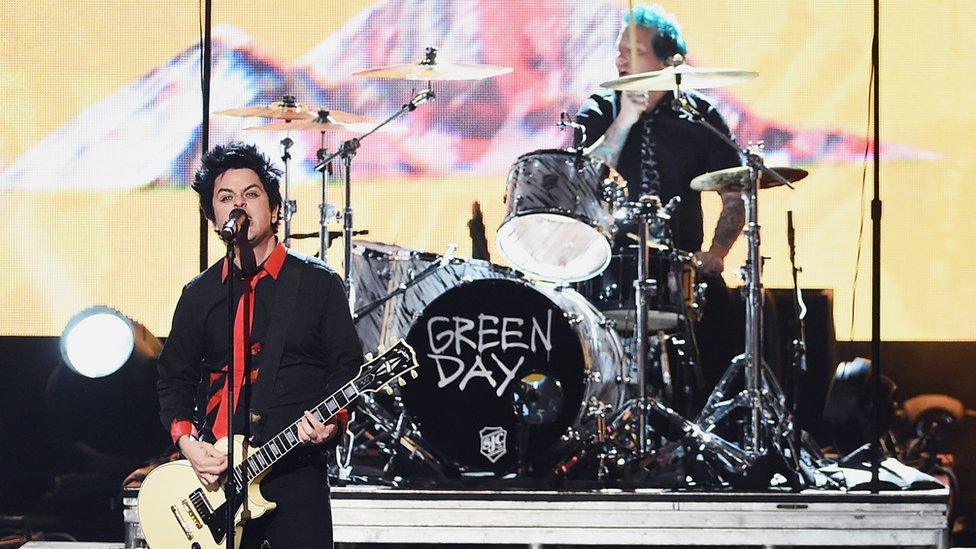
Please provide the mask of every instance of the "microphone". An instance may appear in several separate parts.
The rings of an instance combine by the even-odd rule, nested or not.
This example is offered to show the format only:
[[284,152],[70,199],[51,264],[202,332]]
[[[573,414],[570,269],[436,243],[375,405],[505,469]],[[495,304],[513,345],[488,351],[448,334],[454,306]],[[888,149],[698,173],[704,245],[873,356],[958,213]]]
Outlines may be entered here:
[[242,208],[235,208],[230,212],[228,220],[224,224],[219,231],[220,237],[226,242],[231,242],[243,231],[245,231],[250,221],[250,219]]

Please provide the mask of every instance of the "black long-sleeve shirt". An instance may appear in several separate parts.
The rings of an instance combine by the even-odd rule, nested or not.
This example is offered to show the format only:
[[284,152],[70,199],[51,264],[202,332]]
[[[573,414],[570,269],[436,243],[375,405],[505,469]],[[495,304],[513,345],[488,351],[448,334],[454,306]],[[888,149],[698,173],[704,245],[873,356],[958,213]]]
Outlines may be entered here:
[[[302,269],[293,311],[283,321],[288,322],[280,364],[270,396],[266,432],[272,435],[299,418],[303,410],[315,405],[354,377],[363,359],[361,344],[352,321],[341,279],[321,261],[311,258],[307,261],[286,252],[280,269]],[[224,275],[224,261],[220,261],[185,285],[174,314],[171,331],[160,357],[158,389],[161,421],[168,430],[175,420],[195,420],[203,439],[213,440],[212,421],[224,382],[224,372],[231,355],[228,345],[227,285]],[[264,345],[280,279],[276,274],[260,278],[255,289],[254,312],[250,341],[251,357],[247,377],[260,383]],[[249,394],[246,384],[235,408],[235,433],[247,433]],[[240,271],[234,266],[234,304],[235,310],[244,291]],[[272,257],[261,267],[267,269]],[[279,243],[280,249],[271,255],[285,251]]]
[[[652,129],[658,170],[660,177],[660,199],[664,205],[675,196],[681,196],[681,203],[676,212],[672,226],[677,247],[682,250],[695,251],[700,249],[703,242],[703,219],[700,193],[691,189],[690,183],[693,178],[707,172],[742,165],[739,154],[707,129],[671,107],[673,95],[669,92],[659,104]],[[620,92],[609,90],[591,95],[582,105],[576,116],[577,121],[586,127],[585,147],[589,147],[606,132],[620,110]],[[624,144],[616,169],[627,181],[630,200],[637,200],[642,181],[641,148],[645,119],[643,115],[632,127]],[[723,118],[711,103],[700,94],[689,92],[687,96],[691,104],[702,113],[707,121],[731,137],[731,133]]]

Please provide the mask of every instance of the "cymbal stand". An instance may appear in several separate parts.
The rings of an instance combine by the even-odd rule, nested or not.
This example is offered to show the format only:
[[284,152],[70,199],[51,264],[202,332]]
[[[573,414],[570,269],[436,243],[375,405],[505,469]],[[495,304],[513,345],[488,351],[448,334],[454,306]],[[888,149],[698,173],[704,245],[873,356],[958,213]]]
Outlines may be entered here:
[[[319,206],[320,216],[319,257],[323,262],[328,263],[327,254],[330,244],[330,235],[328,226],[335,217],[337,212],[335,206],[328,202],[328,185],[329,179],[333,176],[333,172],[331,163],[327,163],[321,171],[321,201]],[[317,158],[321,161],[328,155],[328,151],[325,146],[325,142],[326,132],[322,130],[320,140],[320,147],[317,153]]]
[[395,113],[366,133],[358,137],[352,138],[342,143],[338,150],[321,159],[314,168],[321,172],[326,170],[331,161],[338,157],[342,158],[345,182],[345,204],[343,212],[344,264],[344,279],[351,311],[355,304],[356,300],[351,261],[352,255],[353,211],[351,204],[351,164],[360,146],[362,141],[389,123],[414,110],[422,104],[435,98],[432,84],[429,80],[426,88],[418,93]]
[[[766,166],[756,150],[742,148],[730,137],[707,121],[681,92],[681,75],[677,74],[673,104],[676,109],[690,116],[692,120],[709,130],[743,157],[750,168],[750,180],[747,188],[742,190],[742,196],[746,204],[746,225],[743,231],[747,238],[748,258],[741,272],[746,283],[746,317],[745,352],[734,360],[712,392],[694,423],[698,431],[709,433],[716,427],[716,423],[737,408],[747,408],[749,415],[744,425],[741,448],[747,466],[738,472],[744,472],[771,449],[782,453],[782,443],[789,445],[792,456],[797,456],[799,449],[792,445],[792,437],[788,436],[794,427],[787,419],[783,402],[783,392],[763,363],[761,334],[762,330],[762,257],[760,253],[760,226],[758,222],[758,209],[759,173],[764,172],[770,177],[789,187],[795,188],[790,182]],[[729,388],[741,369],[744,375],[746,388],[730,400],[724,400]]]
[[295,142],[287,136],[281,141],[282,149],[282,161],[284,165],[284,192],[282,208],[283,208],[284,228],[284,243],[286,247],[291,247],[291,222],[293,214],[297,211],[297,205],[296,201],[290,199],[290,162],[291,158],[290,149]]
[[660,201],[657,196],[643,195],[639,198],[635,215],[639,224],[638,260],[637,279],[634,283],[637,313],[636,318],[636,364],[638,392],[638,449],[637,454],[640,458],[650,452],[648,433],[648,416],[649,408],[646,378],[648,339],[647,327],[648,323],[648,295],[657,291],[656,281],[650,278],[649,267],[650,260],[648,249],[650,226],[660,206]]

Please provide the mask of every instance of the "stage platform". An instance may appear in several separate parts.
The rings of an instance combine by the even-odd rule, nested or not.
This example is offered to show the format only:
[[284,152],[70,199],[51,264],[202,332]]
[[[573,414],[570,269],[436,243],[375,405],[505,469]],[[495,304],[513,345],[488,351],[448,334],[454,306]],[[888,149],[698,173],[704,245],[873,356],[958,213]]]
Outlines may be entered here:
[[[552,544],[605,546],[620,545],[685,545],[756,546],[785,545],[854,546],[866,545],[948,547],[947,507],[948,490],[889,492],[879,494],[806,491],[799,493],[737,493],[681,492],[658,490],[565,492],[539,491],[412,490],[357,486],[333,488],[333,516],[336,542],[364,544],[377,543],[521,544],[536,547]],[[123,544],[32,542],[23,546],[30,549],[121,549]]]

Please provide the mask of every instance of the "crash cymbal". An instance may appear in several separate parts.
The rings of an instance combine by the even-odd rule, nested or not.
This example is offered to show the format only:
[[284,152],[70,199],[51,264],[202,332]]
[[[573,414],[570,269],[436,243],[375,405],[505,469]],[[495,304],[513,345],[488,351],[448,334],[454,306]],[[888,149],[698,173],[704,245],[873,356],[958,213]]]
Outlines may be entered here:
[[675,67],[667,67],[661,70],[637,74],[628,75],[602,83],[601,87],[622,91],[672,91],[676,88],[677,75],[681,76],[681,89],[707,89],[727,86],[756,78],[759,73],[735,69],[710,68],[694,67],[686,64],[682,64]]
[[252,127],[244,128],[249,131],[267,131],[271,132],[284,131],[304,131],[333,132],[343,131],[355,133],[366,133],[375,127],[374,123],[361,116],[343,112],[323,109],[316,110],[317,114],[313,119],[303,119],[279,121]]
[[314,111],[303,105],[294,101],[289,95],[284,100],[275,102],[266,106],[255,106],[227,109],[213,113],[219,115],[241,117],[260,117],[281,120],[302,120],[313,119],[317,116]]
[[[698,191],[714,191],[741,190],[748,187],[750,176],[750,168],[744,166],[724,169],[706,173],[695,177],[690,184],[691,188]],[[787,167],[770,167],[784,178],[791,182],[802,180],[810,173],[803,169]],[[782,183],[768,176],[765,172],[761,172],[759,179],[759,189],[781,186]]]
[[422,62],[417,63],[392,65],[364,70],[354,73],[352,77],[403,80],[426,81],[457,81],[485,79],[509,73],[513,70],[511,67],[477,64],[443,63],[434,61],[430,63]]

